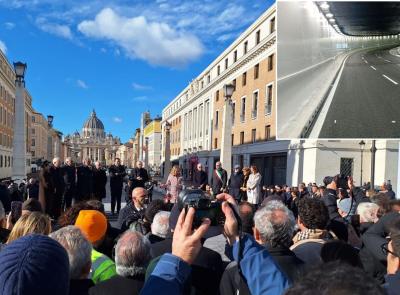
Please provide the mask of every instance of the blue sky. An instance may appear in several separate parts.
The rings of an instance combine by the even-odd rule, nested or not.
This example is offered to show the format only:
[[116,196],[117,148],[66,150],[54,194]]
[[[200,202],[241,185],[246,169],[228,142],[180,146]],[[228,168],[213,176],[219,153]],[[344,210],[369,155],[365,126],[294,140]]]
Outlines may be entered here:
[[82,128],[82,124],[94,108],[107,130],[127,142],[139,125],[141,111],[150,110],[152,117],[161,114],[162,108],[211,62],[243,31],[275,1],[268,0],[193,0],[189,1],[173,0],[142,0],[138,1],[116,0],[109,1],[99,0],[0,0],[0,46],[11,62],[19,60],[27,62],[26,85],[32,95],[34,108],[45,115],[54,114],[54,126],[66,135]]

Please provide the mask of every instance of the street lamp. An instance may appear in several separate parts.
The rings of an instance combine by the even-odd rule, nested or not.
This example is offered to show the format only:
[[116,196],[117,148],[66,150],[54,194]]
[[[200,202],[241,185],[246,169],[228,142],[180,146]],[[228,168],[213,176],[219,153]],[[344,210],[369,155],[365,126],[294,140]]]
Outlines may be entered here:
[[145,168],[149,171],[148,167],[149,165],[149,158],[148,160],[149,154],[148,148],[149,146],[149,137],[145,137]]
[[225,84],[223,88],[224,92],[225,99],[225,103],[223,109],[223,114],[222,135],[220,159],[224,167],[229,174],[231,173],[232,151],[232,139],[231,135],[232,131],[232,103],[231,98],[236,87],[232,84]]
[[47,118],[48,124],[51,128],[52,127],[53,119],[54,121],[54,116],[52,115],[47,115]]
[[165,121],[165,153],[164,172],[164,180],[166,181],[168,177],[170,169],[171,169],[171,161],[170,156],[171,158],[170,136],[170,132],[172,125],[172,124],[167,121]]
[[27,64],[25,63],[19,62],[15,62],[14,64],[14,68],[16,76],[16,81],[20,82],[24,82],[24,77],[27,66]]
[[363,154],[365,146],[365,143],[362,139],[359,143],[361,154],[361,161],[360,165],[361,169],[360,180],[360,188],[363,184],[363,178],[362,180],[363,174]]
[[375,157],[377,149],[376,146],[376,141],[374,140],[372,140],[371,153],[371,188],[374,189],[375,185]]

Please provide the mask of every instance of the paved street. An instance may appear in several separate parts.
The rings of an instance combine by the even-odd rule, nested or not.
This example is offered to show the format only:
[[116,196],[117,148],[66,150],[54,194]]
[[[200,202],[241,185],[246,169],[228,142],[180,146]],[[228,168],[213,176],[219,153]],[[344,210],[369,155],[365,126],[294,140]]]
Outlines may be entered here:
[[319,135],[320,138],[400,138],[400,130],[399,126],[400,122],[400,58],[389,53],[391,48],[367,50],[358,52],[351,55],[347,60],[342,74]]

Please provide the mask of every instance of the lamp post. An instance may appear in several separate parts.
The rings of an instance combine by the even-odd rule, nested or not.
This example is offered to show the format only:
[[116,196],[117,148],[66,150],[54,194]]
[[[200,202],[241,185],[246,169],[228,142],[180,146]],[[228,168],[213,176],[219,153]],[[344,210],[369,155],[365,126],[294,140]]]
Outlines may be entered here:
[[363,154],[365,146],[365,143],[362,139],[359,143],[361,154],[360,171],[361,169],[360,180],[360,188],[363,184]]
[[165,183],[168,177],[169,173],[169,172],[171,169],[171,158],[170,160],[171,155],[170,138],[171,122],[170,124],[167,120],[165,123],[165,152],[164,171],[164,181]]
[[52,115],[47,115],[47,119],[49,127],[52,128],[53,125],[51,124],[53,124],[54,116]]
[[18,62],[14,63],[14,67],[16,78],[15,82],[16,90],[15,104],[14,115],[14,126],[13,149],[13,156],[12,175],[12,179],[20,181],[26,177],[26,132],[25,124],[26,126],[25,117],[25,82],[24,77],[27,66],[26,63]]
[[150,171],[149,168],[149,158],[148,160],[149,153],[148,149],[149,143],[149,137],[145,137],[145,169],[149,171]]
[[376,147],[376,140],[372,140],[371,155],[371,188],[374,189],[375,185],[375,155],[377,150]]
[[222,136],[220,159],[224,168],[228,173],[229,176],[232,172],[231,166],[232,158],[232,139],[231,135],[232,129],[232,102],[231,98],[236,86],[232,84],[225,84],[223,88],[224,90],[224,94],[225,100],[223,110]]

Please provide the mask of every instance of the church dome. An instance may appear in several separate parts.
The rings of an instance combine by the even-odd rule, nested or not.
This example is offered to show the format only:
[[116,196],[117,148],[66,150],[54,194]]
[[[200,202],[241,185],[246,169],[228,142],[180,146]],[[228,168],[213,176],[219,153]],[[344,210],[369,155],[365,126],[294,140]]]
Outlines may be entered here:
[[84,124],[82,129],[83,133],[83,137],[88,138],[103,138],[105,137],[104,126],[102,122],[97,116],[95,111],[93,110],[90,116],[86,121]]
[[104,130],[104,126],[101,120],[97,118],[96,112],[93,110],[89,118],[88,118],[84,124],[83,128],[92,129],[100,129]]

